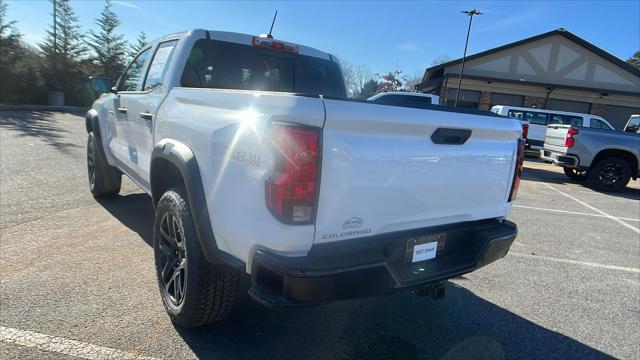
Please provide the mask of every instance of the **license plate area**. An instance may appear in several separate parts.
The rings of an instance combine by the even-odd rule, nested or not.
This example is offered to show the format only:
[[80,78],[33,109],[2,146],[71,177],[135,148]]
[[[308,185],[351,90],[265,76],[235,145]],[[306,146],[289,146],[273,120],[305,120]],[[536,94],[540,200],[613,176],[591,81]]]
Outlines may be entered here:
[[443,256],[446,240],[446,233],[438,233],[436,234],[432,234],[415,237],[408,240],[406,246],[404,264],[406,265],[415,263],[419,263],[433,261]]

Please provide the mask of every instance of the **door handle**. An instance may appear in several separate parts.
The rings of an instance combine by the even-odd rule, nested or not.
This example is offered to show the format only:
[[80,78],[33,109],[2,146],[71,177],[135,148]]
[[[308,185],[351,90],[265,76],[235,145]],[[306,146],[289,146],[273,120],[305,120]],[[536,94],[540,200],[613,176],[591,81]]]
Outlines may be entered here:
[[153,120],[153,114],[146,112],[142,112],[144,113],[140,113],[140,117],[143,119],[148,120],[148,121]]
[[125,108],[119,108],[117,109],[120,114],[127,114],[127,109]]

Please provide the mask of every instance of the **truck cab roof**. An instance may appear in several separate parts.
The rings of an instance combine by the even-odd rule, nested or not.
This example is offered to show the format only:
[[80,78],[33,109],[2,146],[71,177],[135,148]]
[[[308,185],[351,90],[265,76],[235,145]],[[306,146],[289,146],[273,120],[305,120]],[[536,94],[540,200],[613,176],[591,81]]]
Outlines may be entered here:
[[[241,33],[224,31],[199,29],[191,29],[180,32],[169,34],[156,39],[150,42],[149,44],[154,44],[177,39],[182,39],[192,37],[196,39],[206,38],[210,39],[241,44],[252,46],[254,37],[266,37],[262,35],[253,35]],[[337,59],[329,53],[310,47],[293,43],[285,40],[272,38],[272,40],[294,45],[298,48],[298,53],[303,55],[310,56],[332,61]]]

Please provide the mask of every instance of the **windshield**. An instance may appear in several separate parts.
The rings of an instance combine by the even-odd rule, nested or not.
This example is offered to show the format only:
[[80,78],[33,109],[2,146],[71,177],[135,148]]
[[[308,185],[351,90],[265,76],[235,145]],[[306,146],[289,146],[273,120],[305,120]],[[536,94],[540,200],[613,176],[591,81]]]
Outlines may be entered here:
[[189,87],[195,87],[286,92],[313,95],[322,95],[334,97],[345,97],[345,88],[343,79],[338,65],[334,62],[304,55],[285,53],[238,44],[214,40],[197,40],[190,54],[182,76],[182,86]]

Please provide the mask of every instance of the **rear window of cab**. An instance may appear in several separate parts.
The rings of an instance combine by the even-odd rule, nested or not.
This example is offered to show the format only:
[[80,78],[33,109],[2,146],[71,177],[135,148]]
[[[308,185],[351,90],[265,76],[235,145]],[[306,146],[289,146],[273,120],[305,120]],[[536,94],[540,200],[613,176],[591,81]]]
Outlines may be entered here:
[[334,62],[304,55],[288,53],[239,44],[214,40],[201,39],[197,41],[191,51],[182,75],[181,82],[183,87],[255,90],[296,93],[308,95],[322,95],[341,98],[346,96],[345,86],[338,64]]

